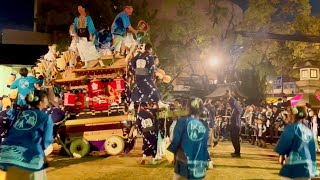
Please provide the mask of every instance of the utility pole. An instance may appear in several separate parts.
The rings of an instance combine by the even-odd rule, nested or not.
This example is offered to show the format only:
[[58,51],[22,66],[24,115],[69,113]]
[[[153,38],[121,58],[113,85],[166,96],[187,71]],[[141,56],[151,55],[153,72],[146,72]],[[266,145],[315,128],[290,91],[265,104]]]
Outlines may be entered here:
[[38,0],[34,0],[34,10],[33,25],[33,32],[37,32],[37,19],[38,5]]
[[281,75],[281,97],[283,95],[284,91],[284,87],[283,76],[283,72]]

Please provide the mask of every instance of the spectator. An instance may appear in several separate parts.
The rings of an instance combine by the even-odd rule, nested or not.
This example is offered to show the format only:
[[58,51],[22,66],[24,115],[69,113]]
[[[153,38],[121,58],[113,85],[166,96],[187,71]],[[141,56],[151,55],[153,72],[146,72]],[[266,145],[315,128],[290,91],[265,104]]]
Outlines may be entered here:
[[234,157],[240,157],[240,137],[241,121],[241,117],[243,110],[239,103],[234,99],[233,95],[234,95],[232,91],[230,94],[230,96],[228,102],[231,108],[232,108],[231,119],[230,130],[231,134],[231,140],[234,147],[235,152],[231,154],[233,158]]

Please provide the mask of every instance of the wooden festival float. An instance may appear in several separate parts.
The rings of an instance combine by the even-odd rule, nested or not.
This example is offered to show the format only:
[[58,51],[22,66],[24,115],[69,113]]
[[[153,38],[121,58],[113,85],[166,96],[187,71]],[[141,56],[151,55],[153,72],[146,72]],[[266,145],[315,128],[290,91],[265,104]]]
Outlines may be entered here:
[[132,148],[133,128],[133,121],[128,119],[127,107],[123,100],[126,98],[125,92],[125,81],[123,78],[125,74],[127,64],[125,59],[120,59],[114,60],[111,55],[103,60],[112,61],[117,61],[107,67],[96,67],[83,69],[81,68],[75,68],[71,71],[69,70],[62,78],[54,80],[54,86],[60,86],[63,92],[63,101],[64,109],[68,115],[68,120],[63,123],[59,131],[59,142],[63,145],[64,149],[69,155],[77,157],[82,157],[86,155],[91,151],[105,151],[111,155],[116,155],[125,151],[129,152]]
[[[144,51],[144,44],[136,42],[127,47],[129,52],[126,58],[116,59],[113,56],[111,51],[107,48],[99,52],[99,59],[90,61],[88,67],[84,68],[77,51],[72,49],[74,41],[72,41],[68,50],[60,54],[56,51],[56,45],[49,46],[49,52],[38,60],[38,62],[33,69],[33,74],[37,77],[42,76],[45,80],[44,86],[49,90],[49,101],[57,106],[62,106],[68,117],[59,126],[58,134],[56,139],[61,144],[68,155],[75,157],[82,157],[93,151],[104,151],[111,155],[116,155],[123,152],[128,153],[133,149],[137,133],[135,126],[134,109],[129,110],[129,106],[126,102],[127,96],[126,92],[130,91],[129,86],[130,80],[124,79],[130,76],[128,72],[128,62],[137,54]],[[163,70],[159,69],[155,75],[165,83],[171,82],[171,77],[165,74]],[[163,104],[165,107],[159,114],[159,118],[166,118],[169,114],[167,105]],[[145,22],[141,21],[137,27],[145,33],[148,29]],[[62,92],[57,93],[54,89],[58,89]],[[57,96],[60,98],[57,103]],[[97,67],[98,63],[101,66]]]

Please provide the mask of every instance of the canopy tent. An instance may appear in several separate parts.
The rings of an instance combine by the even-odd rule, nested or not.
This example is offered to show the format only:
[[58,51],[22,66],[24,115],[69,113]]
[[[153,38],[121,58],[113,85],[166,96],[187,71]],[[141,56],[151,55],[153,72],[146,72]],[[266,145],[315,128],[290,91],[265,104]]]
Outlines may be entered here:
[[[320,106],[320,96],[318,96],[315,94],[305,94],[301,93],[303,94],[299,94],[293,97],[289,97],[286,99],[290,100],[291,104],[291,106],[305,106],[306,103],[308,103],[312,105],[312,107],[319,108]],[[266,100],[268,104],[273,104],[278,102],[278,97],[273,97],[271,98],[267,98]]]
[[225,96],[227,91],[234,91],[238,97],[239,97],[247,99],[247,96],[245,95],[238,89],[236,85],[232,84],[226,84],[222,85],[218,85],[218,86],[212,93],[205,97],[210,98],[219,98]]
[[316,95],[317,94],[303,94],[303,98],[302,96],[301,100],[295,105],[299,107],[300,106],[305,106],[307,102],[308,103],[312,105],[311,106],[314,108],[320,108],[320,101]]

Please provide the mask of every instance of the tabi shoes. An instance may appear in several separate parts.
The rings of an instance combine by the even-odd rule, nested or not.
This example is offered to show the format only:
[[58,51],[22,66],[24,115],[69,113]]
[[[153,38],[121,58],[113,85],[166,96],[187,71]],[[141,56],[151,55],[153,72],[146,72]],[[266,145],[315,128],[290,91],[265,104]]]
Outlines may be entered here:
[[237,153],[233,153],[230,155],[234,158],[240,158],[241,156],[241,155]]
[[140,162],[141,165],[145,165],[146,161],[145,159],[142,159]]
[[212,148],[213,148],[218,145],[218,141],[215,141],[212,146]]
[[213,169],[213,161],[209,161],[208,164],[208,169]]
[[156,158],[152,158],[152,163],[151,161],[152,165],[157,165],[158,163]]

